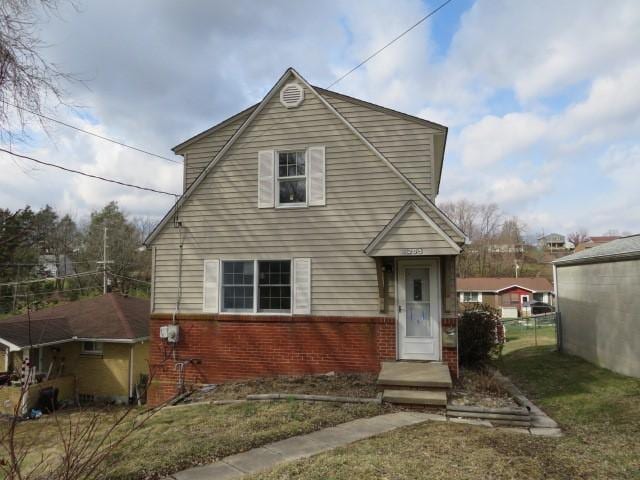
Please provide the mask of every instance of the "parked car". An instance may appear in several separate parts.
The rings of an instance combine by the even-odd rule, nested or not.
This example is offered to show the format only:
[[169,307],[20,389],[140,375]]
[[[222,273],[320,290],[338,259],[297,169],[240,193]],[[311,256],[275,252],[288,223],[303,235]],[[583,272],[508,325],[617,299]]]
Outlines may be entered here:
[[532,315],[548,313],[551,313],[555,311],[555,309],[552,305],[543,302],[537,301],[538,302],[533,302],[530,304],[531,312]]

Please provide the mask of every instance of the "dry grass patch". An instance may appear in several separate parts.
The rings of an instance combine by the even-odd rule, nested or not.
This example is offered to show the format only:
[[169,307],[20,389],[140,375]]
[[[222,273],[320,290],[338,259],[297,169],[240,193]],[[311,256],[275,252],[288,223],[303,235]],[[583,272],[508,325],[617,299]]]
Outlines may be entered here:
[[566,436],[560,438],[542,438],[496,429],[449,424],[426,424],[404,429],[368,440],[257,476],[253,480],[318,479],[352,480],[356,478],[379,479],[525,479],[640,479],[640,380],[622,376],[597,367],[578,358],[555,353],[549,346],[519,350],[503,357],[498,364],[499,368],[524,390],[530,398],[561,424]]
[[341,396],[348,397],[373,398],[377,396],[376,383],[376,376],[371,374],[336,374],[334,375],[311,375],[292,377],[286,376],[274,377],[238,382],[232,382],[219,385],[212,391],[205,393],[196,391],[189,399],[190,401],[243,399],[250,394],[283,393],[308,394]]
[[[319,403],[286,401],[282,402],[248,402],[243,404],[219,406],[200,405],[184,408],[163,410],[130,437],[109,457],[109,479],[157,479],[171,473],[197,465],[215,461],[222,457],[296,435],[307,433],[358,418],[382,414],[382,406],[370,404],[353,404]],[[32,444],[32,453],[26,461],[34,463],[44,453],[54,462],[60,447],[54,419],[49,415],[39,420],[21,423],[18,432],[19,441]],[[60,422],[84,422],[83,412],[59,413]],[[112,413],[104,412],[101,418],[105,429],[113,417]]]

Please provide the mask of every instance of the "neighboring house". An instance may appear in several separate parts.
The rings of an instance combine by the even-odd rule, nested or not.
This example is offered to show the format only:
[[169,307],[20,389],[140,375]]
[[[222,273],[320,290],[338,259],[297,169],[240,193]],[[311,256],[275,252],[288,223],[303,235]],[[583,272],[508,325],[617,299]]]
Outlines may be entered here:
[[[152,366],[160,365],[152,387],[155,402],[169,397],[187,385],[273,375],[330,372],[379,372],[381,361],[398,359],[442,361],[457,375],[455,261],[466,236],[434,204],[439,189],[447,129],[440,125],[310,85],[290,68],[259,103],[173,148],[184,160],[185,193],[145,241],[153,250],[152,337]],[[179,360],[164,362],[163,351],[170,351]]]
[[575,250],[578,252],[598,246],[612,241],[621,238],[620,236],[592,236],[587,238],[584,242],[578,245]]
[[553,261],[557,287],[557,307],[561,315],[561,348],[565,351],[622,374],[640,377],[640,297],[637,292],[640,281],[640,234],[618,239]]
[[74,274],[75,270],[70,257],[65,255],[44,254],[46,255],[40,255],[38,259],[38,265],[36,268],[36,274],[40,274],[47,278],[52,278]]
[[457,278],[457,285],[458,299],[460,303],[482,303],[501,309],[503,318],[509,318],[527,313],[531,302],[541,302],[553,304],[553,286],[546,278],[538,277],[478,277],[474,278]]
[[565,236],[557,233],[551,233],[538,238],[538,244],[539,248],[546,250],[563,250],[567,248],[566,243]]
[[75,377],[76,393],[82,400],[107,400],[126,402],[135,396],[135,386],[139,383],[141,375],[148,375],[149,301],[113,293],[76,301],[0,320],[0,342],[5,348],[4,366],[14,381],[19,381],[23,362],[27,358],[34,371],[32,377],[42,382]]

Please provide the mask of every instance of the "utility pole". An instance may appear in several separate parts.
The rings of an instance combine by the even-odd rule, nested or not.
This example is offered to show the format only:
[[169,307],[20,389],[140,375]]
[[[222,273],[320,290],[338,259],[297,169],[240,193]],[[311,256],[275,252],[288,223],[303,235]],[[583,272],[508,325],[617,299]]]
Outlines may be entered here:
[[96,264],[102,264],[103,268],[103,294],[107,294],[107,264],[113,263],[113,261],[107,261],[107,237],[108,227],[104,225],[103,244],[103,257],[102,261],[97,261]]

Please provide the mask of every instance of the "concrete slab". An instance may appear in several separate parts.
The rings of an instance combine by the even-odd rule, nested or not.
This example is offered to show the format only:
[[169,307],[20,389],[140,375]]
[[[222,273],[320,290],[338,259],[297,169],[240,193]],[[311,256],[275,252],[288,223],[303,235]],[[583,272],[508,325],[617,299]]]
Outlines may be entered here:
[[223,458],[223,462],[245,473],[256,473],[273,467],[284,460],[283,455],[266,448],[261,447],[250,450],[246,452]]
[[312,434],[308,434],[290,438],[269,444],[263,448],[273,451],[281,456],[284,460],[288,461],[308,457],[342,444],[343,440],[339,434],[335,434],[333,443],[323,442]]
[[382,362],[382,367],[377,382],[380,385],[420,387],[451,388],[452,382],[448,366],[442,363],[436,362],[422,362],[397,361],[393,362]]
[[557,438],[563,436],[561,429],[557,428],[538,428],[534,427],[529,429],[532,435],[536,436],[553,437]]
[[560,426],[555,421],[546,415],[531,415],[531,427],[550,428],[557,428]]
[[237,469],[223,462],[218,462],[212,464],[200,466],[179,472],[169,477],[169,479],[182,480],[233,480],[242,478],[245,474]]
[[493,425],[489,422],[490,421],[465,418],[449,418],[449,421],[453,423],[467,424],[469,425],[489,427],[493,427]]
[[446,406],[447,402],[447,395],[445,391],[441,390],[389,390],[385,389],[383,395],[383,401],[391,403],[417,405]]
[[420,412],[409,412],[410,414],[415,416],[423,421],[430,421],[445,422],[448,420],[447,419],[446,415],[437,414]]

